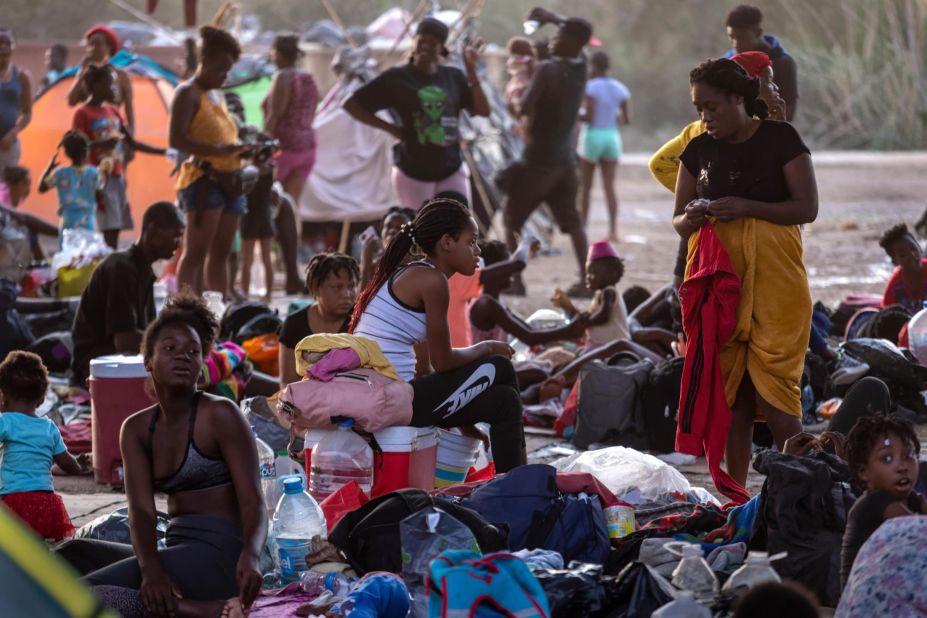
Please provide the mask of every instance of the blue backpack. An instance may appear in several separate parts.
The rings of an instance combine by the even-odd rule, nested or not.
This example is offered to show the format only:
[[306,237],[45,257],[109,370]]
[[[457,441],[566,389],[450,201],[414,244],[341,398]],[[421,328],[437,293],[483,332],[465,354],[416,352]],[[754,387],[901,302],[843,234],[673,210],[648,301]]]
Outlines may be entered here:
[[479,513],[490,523],[506,523],[509,527],[509,547],[512,551],[541,548],[560,552],[566,564],[573,560],[602,565],[608,557],[611,547],[604,515],[598,496],[583,494],[565,494],[557,488],[555,468],[544,464],[533,464],[518,467],[485,483],[461,501],[461,505]]

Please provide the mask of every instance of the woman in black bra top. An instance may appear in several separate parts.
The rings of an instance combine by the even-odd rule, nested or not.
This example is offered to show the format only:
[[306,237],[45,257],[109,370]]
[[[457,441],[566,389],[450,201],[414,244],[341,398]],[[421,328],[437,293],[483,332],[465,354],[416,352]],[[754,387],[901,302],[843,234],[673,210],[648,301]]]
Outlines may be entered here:
[[[104,602],[126,616],[141,615],[172,616],[220,614],[226,605],[238,611],[249,609],[261,587],[260,555],[267,534],[267,521],[261,493],[256,449],[250,428],[234,402],[196,391],[204,356],[211,348],[218,325],[201,298],[181,295],[173,298],[146,331],[141,348],[159,403],[131,416],[124,422],[120,437],[134,557],[94,572],[86,578]],[[154,492],[167,493],[170,522],[166,537],[167,549],[157,549]]]

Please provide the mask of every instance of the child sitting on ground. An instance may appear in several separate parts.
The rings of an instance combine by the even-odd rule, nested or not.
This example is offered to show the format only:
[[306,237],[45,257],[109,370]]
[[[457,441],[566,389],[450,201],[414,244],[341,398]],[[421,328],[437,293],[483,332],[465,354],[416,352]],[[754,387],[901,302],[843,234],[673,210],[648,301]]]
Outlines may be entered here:
[[74,530],[62,500],[54,491],[51,467],[54,462],[67,474],[79,474],[89,468],[89,454],[85,453],[76,458],[67,450],[57,426],[49,419],[36,417],[36,408],[43,402],[48,386],[47,371],[38,355],[24,351],[12,351],[0,365],[0,443],[4,447],[0,467],[0,497],[4,505],[26,522],[42,538],[58,541],[72,535]]
[[[484,283],[482,294],[470,305],[470,315],[472,338],[474,344],[484,341],[508,341],[510,334],[530,346],[581,337],[585,331],[588,323],[585,314],[579,314],[571,323],[559,328],[535,330],[518,316],[511,312],[500,297],[501,293],[510,283],[513,272],[508,279],[491,280]],[[482,257],[486,267],[510,261],[518,264],[516,273],[524,269],[527,256],[517,252],[517,257],[511,257],[505,244],[499,241],[489,241],[481,244]]]
[[[631,339],[626,306],[622,297],[615,287],[624,274],[624,264],[611,243],[607,241],[594,242],[589,250],[586,266],[586,286],[595,293],[588,310],[585,350],[590,351],[617,339]],[[557,288],[551,300],[554,305],[562,309],[571,317],[580,313],[563,290]]]
[[40,179],[39,193],[45,193],[53,187],[57,188],[59,200],[58,214],[60,218],[59,239],[63,241],[63,231],[73,229],[96,231],[96,216],[97,200],[101,195],[100,178],[96,167],[86,163],[89,146],[87,138],[80,132],[72,130],[65,133],[60,145],[71,162],[70,166],[59,166],[57,149]]
[[886,286],[882,303],[883,307],[899,304],[912,314],[920,310],[925,299],[927,301],[927,259],[923,258],[921,248],[916,238],[904,223],[895,226],[884,233],[878,242],[891,259],[895,269]]
[[845,584],[857,554],[864,543],[884,521],[891,518],[916,514],[927,514],[927,499],[914,490],[918,477],[920,444],[913,426],[907,421],[895,416],[874,415],[860,418],[849,432],[846,448],[847,461],[856,489],[864,492],[849,511],[841,552],[841,583]]

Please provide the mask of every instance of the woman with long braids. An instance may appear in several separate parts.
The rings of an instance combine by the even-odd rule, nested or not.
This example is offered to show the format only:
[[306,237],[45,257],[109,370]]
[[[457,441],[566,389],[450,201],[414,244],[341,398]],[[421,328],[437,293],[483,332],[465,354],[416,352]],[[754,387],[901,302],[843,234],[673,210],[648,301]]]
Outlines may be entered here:
[[[351,331],[356,335],[375,340],[402,378],[410,382],[414,388],[412,426],[467,427],[479,422],[489,422],[492,453],[497,471],[504,472],[526,462],[520,397],[514,370],[510,361],[513,351],[508,344],[498,341],[485,341],[467,348],[452,348],[447,317],[449,297],[448,279],[455,274],[471,275],[475,270],[480,253],[477,243],[477,226],[468,209],[456,200],[436,198],[425,205],[411,222],[390,240],[369,284],[359,296],[352,319]],[[412,346],[426,342],[434,373],[415,376],[416,356]],[[403,261],[411,251],[419,258],[403,266]]]
[[[759,97],[760,83],[734,61],[721,59],[706,61],[690,73],[691,98],[707,131],[691,140],[682,155],[676,186],[673,225],[681,237],[689,239],[688,265],[681,295],[689,345],[686,360],[689,383],[684,385],[676,447],[688,451],[705,449],[710,469],[724,451],[730,478],[711,470],[719,490],[733,497],[718,478],[744,483],[747,476],[754,419],[766,421],[778,447],[801,430],[801,380],[808,343],[812,308],[803,255],[800,225],[815,221],[819,205],[811,155],[794,127],[784,122],[767,120],[767,104]],[[709,384],[713,372],[720,383]]]

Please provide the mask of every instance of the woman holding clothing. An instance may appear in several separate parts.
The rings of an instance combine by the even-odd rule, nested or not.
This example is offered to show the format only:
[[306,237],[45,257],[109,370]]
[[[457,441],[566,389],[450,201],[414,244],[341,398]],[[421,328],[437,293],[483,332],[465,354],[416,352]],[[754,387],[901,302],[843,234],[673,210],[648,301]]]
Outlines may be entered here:
[[[801,380],[811,321],[811,300],[803,258],[801,225],[815,221],[818,209],[817,189],[810,153],[795,129],[789,123],[767,120],[768,106],[759,95],[760,83],[733,60],[722,59],[705,61],[690,73],[691,97],[707,132],[692,139],[682,154],[676,187],[673,225],[681,237],[689,239],[688,269],[680,294],[689,342],[685,362],[716,352],[727,407],[701,427],[698,411],[685,406],[707,386],[708,369],[692,382],[690,394],[681,403],[677,446],[703,441],[710,460],[710,445],[724,445],[728,474],[742,486],[747,478],[754,419],[766,421],[778,447],[801,430]],[[723,307],[733,313],[732,335],[713,352],[691,332],[688,316],[699,316],[703,333],[713,333],[706,324],[711,315],[702,306],[692,307],[698,289],[687,286],[696,274],[695,286],[711,279],[703,263],[695,273],[698,253],[712,251],[711,239],[718,240],[740,287],[736,307]],[[723,317],[709,327],[720,332],[726,328]],[[731,290],[715,290],[718,298],[732,298]]]
[[[521,403],[515,372],[509,359],[514,352],[508,344],[498,341],[485,341],[466,348],[452,348],[447,316],[449,298],[448,279],[455,274],[472,275],[477,266],[480,250],[477,244],[477,225],[466,206],[454,200],[437,197],[423,207],[412,222],[403,226],[400,232],[389,242],[370,283],[360,295],[352,319],[351,332],[377,342],[402,379],[410,381],[414,389],[412,426],[467,427],[479,422],[489,422],[492,454],[498,471],[505,472],[526,462]],[[416,376],[416,357],[413,346],[426,343],[434,372]],[[421,258],[403,266],[405,257],[412,251]]]

